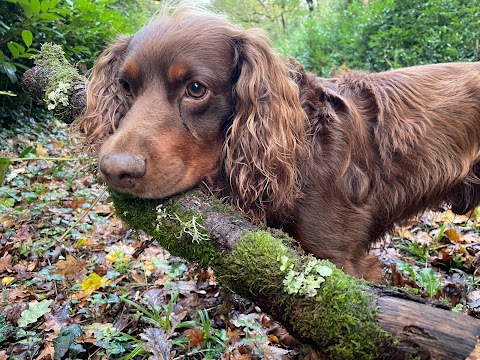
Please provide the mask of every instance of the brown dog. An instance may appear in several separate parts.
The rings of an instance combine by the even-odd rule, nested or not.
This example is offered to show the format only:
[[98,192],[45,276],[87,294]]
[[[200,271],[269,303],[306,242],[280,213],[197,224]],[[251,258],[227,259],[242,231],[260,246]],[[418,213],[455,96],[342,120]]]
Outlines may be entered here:
[[328,258],[348,273],[374,280],[380,279],[368,254],[369,245],[393,227],[394,223],[405,219],[428,207],[448,202],[454,211],[462,213],[476,206],[480,201],[479,175],[480,171],[480,63],[457,63],[421,66],[374,74],[343,72],[338,78],[322,79],[308,73],[295,61],[284,61],[272,48],[267,37],[259,30],[245,30],[207,12],[178,8],[171,16],[166,16],[152,23],[133,36],[120,38],[103,53],[95,65],[89,86],[86,113],[76,121],[76,126],[89,140],[100,144],[99,165],[101,177],[112,189],[144,198],[164,198],[207,182],[254,220],[282,227],[293,235],[306,250],[321,258]]

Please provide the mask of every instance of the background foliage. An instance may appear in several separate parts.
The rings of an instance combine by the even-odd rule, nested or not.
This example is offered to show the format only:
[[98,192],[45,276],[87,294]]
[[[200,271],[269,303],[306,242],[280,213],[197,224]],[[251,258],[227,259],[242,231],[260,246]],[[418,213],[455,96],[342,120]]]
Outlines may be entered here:
[[420,64],[459,61],[474,61],[479,59],[480,21],[480,0],[474,0],[323,0],[300,1],[270,0],[247,0],[238,5],[232,0],[216,0],[215,4],[218,8],[230,14],[233,19],[247,26],[259,26],[269,31],[273,38],[278,49],[286,55],[295,57],[309,69],[323,76],[330,76],[333,69],[343,66],[372,71],[378,71]]
[[0,122],[17,118],[30,107],[30,102],[23,94],[19,86],[19,79],[25,70],[33,65],[33,57],[38,51],[42,43],[49,42],[61,45],[66,53],[67,58],[84,69],[90,68],[101,50],[119,34],[131,34],[147,23],[151,15],[160,3],[150,0],[0,0],[0,91],[9,91],[18,97],[0,96],[0,106],[6,110],[0,113]]

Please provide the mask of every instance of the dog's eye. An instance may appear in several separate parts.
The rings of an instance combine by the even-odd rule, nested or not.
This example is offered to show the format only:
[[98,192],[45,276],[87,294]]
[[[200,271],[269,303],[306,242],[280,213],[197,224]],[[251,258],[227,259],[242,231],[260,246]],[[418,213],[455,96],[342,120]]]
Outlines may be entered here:
[[120,80],[120,83],[123,90],[127,95],[131,95],[132,91],[130,84],[126,81],[124,80]]
[[186,94],[190,97],[197,99],[201,98],[206,94],[207,90],[207,88],[203,85],[197,82],[192,82],[187,86],[186,90]]

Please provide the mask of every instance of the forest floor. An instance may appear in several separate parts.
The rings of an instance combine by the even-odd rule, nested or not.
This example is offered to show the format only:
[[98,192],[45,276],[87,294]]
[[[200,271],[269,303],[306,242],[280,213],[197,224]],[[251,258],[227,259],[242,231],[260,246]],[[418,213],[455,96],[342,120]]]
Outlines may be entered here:
[[[132,257],[133,252],[146,240],[146,236],[128,229],[116,218],[108,195],[95,179],[95,160],[77,153],[75,145],[69,140],[67,126],[51,119],[39,121],[26,117],[21,123],[0,131],[0,158],[11,159],[0,161],[0,179],[2,164],[10,163],[0,188],[0,275],[2,294],[0,301],[0,359],[139,359],[143,358],[160,359],[314,359],[315,355],[299,343],[281,343],[277,324],[268,316],[268,309],[262,309],[220,288],[212,272],[174,257],[153,242],[137,259]],[[478,209],[466,215],[455,215],[449,211],[439,212],[427,211],[406,226],[399,227],[372,251],[385,263],[385,278],[389,285],[410,287],[408,291],[449,304],[453,309],[480,318],[480,213]]]

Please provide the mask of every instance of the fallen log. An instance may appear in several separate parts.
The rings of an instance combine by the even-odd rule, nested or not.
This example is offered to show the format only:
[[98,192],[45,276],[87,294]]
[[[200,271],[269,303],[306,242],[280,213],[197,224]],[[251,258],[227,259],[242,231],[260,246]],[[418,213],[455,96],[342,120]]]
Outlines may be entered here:
[[[141,229],[174,255],[213,268],[222,286],[253,301],[278,320],[295,336],[321,350],[327,358],[338,359],[477,359],[479,355],[480,320],[461,314],[455,313],[392,289],[376,286],[345,274],[328,261],[316,259],[303,253],[295,241],[280,231],[255,226],[241,215],[217,199],[195,190],[164,201],[153,201],[134,199],[112,193],[117,215],[131,228]],[[60,60],[52,69],[50,61],[44,61],[25,74],[24,88],[69,123],[78,112],[85,103],[85,83],[77,73],[63,69],[69,63]],[[41,56],[60,59],[59,48],[51,47]],[[55,73],[60,69],[69,76],[56,77]],[[61,97],[52,96],[60,86]]]

